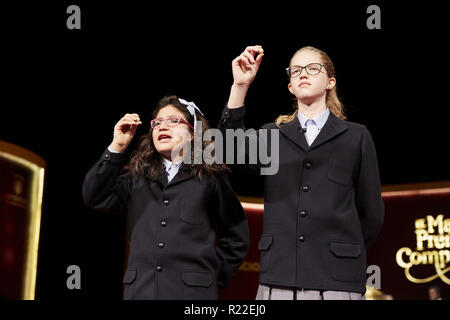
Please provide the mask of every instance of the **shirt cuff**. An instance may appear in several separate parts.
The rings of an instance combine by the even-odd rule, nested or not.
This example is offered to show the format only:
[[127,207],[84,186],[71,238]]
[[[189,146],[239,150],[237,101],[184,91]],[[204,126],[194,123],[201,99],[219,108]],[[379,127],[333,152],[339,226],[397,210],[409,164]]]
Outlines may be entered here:
[[107,147],[109,148],[107,148],[109,152],[114,153],[118,153],[120,152],[116,151],[109,146]]

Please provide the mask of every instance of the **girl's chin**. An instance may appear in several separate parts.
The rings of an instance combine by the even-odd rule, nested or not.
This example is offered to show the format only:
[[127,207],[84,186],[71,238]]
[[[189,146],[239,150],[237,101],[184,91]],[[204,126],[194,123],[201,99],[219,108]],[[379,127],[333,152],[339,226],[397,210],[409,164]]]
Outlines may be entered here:
[[160,152],[161,154],[166,156],[171,154],[172,153],[172,149],[171,148],[169,149],[162,149],[158,150],[159,154]]
[[317,100],[317,96],[312,94],[310,95],[308,94],[307,96],[306,94],[298,97],[297,100],[301,102],[302,104],[309,105],[315,101]]
[[161,149],[157,151],[164,157],[169,160],[173,158],[174,157],[179,157],[180,149],[177,154],[176,149],[169,148],[171,149]]
[[173,148],[172,148],[168,146],[163,146],[165,145],[156,147],[157,152],[163,155],[170,155],[172,151]]

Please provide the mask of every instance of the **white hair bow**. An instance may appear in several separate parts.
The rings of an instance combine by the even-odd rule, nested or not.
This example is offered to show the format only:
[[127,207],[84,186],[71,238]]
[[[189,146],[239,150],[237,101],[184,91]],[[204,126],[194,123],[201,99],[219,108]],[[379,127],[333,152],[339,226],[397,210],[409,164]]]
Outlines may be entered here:
[[204,116],[202,112],[200,110],[195,104],[194,102],[189,102],[183,99],[179,98],[179,102],[186,106],[190,114],[193,116],[194,120],[194,130],[196,127],[197,119],[195,110],[196,110],[203,116]]

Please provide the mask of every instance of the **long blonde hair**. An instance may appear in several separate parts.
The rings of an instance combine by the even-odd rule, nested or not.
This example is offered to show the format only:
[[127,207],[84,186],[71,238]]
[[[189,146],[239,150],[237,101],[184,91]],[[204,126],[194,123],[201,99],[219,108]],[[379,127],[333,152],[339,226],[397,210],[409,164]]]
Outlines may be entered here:
[[[339,118],[343,119],[347,119],[344,113],[344,107],[339,99],[337,93],[337,89],[335,85],[334,88],[326,92],[326,103],[327,107],[333,114]],[[291,60],[297,54],[303,51],[309,50],[319,54],[327,72],[328,77],[335,77],[335,71],[333,63],[328,55],[323,51],[311,46],[307,46],[300,49],[292,56]],[[294,104],[295,110],[293,114],[287,115],[281,115],[274,121],[279,128],[281,124],[289,122],[293,120],[297,117],[298,111],[297,99]]]

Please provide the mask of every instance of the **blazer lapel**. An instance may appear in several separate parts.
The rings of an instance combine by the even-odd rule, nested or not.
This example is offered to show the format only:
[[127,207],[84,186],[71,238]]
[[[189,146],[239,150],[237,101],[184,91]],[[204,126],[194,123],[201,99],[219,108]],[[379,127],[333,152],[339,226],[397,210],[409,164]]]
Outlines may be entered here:
[[185,164],[182,164],[177,173],[170,182],[169,185],[173,185],[188,179],[192,177],[192,174],[187,172],[186,171],[184,165]]
[[192,174],[189,173],[184,170],[183,169],[183,165],[182,165],[176,175],[175,175],[169,183],[168,179],[167,172],[163,169],[159,175],[153,180],[159,182],[163,188],[165,188],[173,185],[188,179],[192,177]]
[[337,117],[332,113],[330,112],[329,116],[324,126],[314,141],[311,146],[308,146],[305,135],[299,132],[300,123],[297,116],[293,121],[288,123],[282,124],[280,128],[280,132],[297,145],[305,151],[315,148],[326,142],[336,136],[344,132],[348,129],[348,125],[341,119]]
[[168,184],[168,180],[167,173],[163,168],[162,170],[158,176],[158,177],[155,178],[155,181],[157,181],[164,187],[166,187]]
[[312,149],[317,147],[338,135],[344,132],[349,128],[345,121],[337,117],[331,112],[330,112],[329,116],[325,124],[320,132],[309,148]]
[[298,146],[305,151],[308,150],[309,146],[308,145],[305,137],[304,134],[299,132],[299,129],[300,123],[297,116],[293,121],[281,125],[280,130],[281,133],[293,142]]

